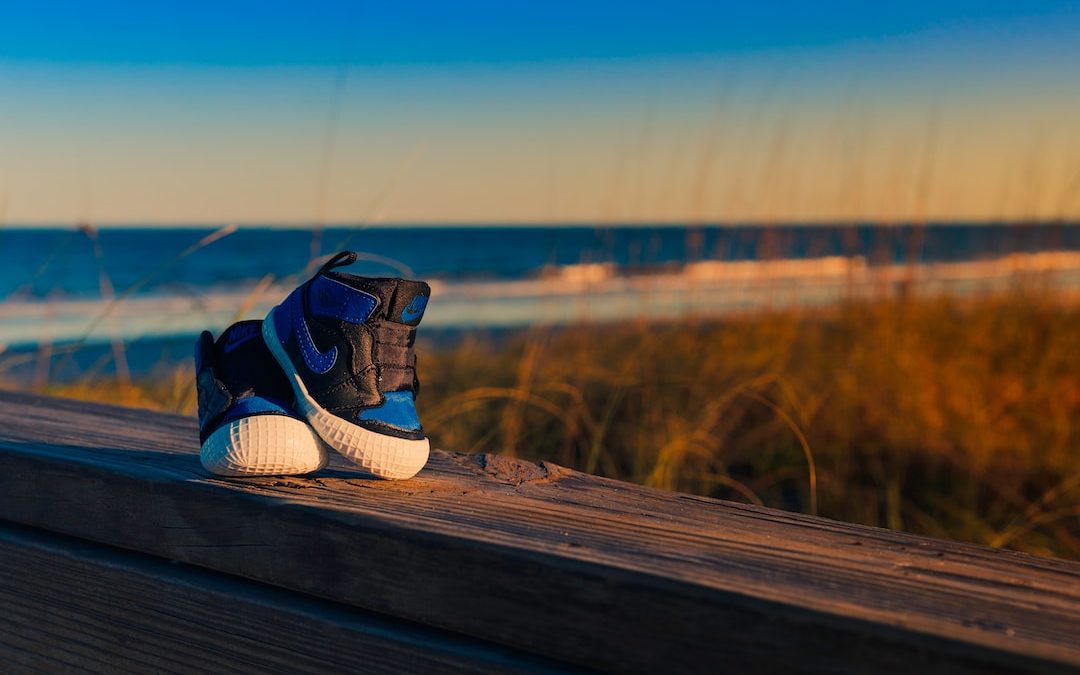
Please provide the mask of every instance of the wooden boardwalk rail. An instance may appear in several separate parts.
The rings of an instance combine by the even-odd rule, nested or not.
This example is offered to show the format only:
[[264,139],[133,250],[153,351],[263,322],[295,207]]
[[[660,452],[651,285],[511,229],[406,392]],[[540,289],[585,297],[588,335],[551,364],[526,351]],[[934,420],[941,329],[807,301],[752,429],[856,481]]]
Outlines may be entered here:
[[311,478],[218,479],[200,469],[194,421],[179,416],[0,392],[0,660],[8,671],[298,672],[605,671],[670,673],[681,672],[1080,672],[1080,565],[630,485],[543,464],[438,451],[418,478],[404,482],[366,481],[341,463]]

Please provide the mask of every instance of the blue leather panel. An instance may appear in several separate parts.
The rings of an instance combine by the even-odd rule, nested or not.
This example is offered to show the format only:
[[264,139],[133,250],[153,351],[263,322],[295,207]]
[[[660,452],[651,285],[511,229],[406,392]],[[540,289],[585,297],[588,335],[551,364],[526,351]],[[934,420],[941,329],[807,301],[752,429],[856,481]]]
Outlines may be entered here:
[[374,421],[405,431],[418,431],[421,427],[415,407],[412,392],[407,391],[385,392],[385,401],[380,407],[365,409],[356,418],[363,421]]
[[313,279],[309,286],[308,301],[311,312],[316,316],[333,318],[357,324],[366,322],[380,302],[376,296],[354,288],[334,279],[321,275]]

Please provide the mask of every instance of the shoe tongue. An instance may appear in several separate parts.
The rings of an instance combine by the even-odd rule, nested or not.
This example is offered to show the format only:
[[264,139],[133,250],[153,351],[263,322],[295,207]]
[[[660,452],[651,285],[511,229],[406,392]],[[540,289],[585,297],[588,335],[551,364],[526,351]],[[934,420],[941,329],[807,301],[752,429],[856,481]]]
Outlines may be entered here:
[[215,360],[218,365],[218,376],[234,395],[239,395],[249,388],[253,373],[257,373],[265,364],[264,352],[266,351],[261,332],[261,321],[251,320],[236,323],[226,329],[219,337],[215,344]]
[[391,300],[387,305],[387,319],[399,323],[410,326],[415,326],[420,323],[428,303],[431,291],[429,284],[419,281],[399,280],[394,294]]
[[261,338],[261,321],[255,320],[239,321],[228,327],[219,337],[216,344],[220,356],[230,354],[241,348],[250,349],[252,341]]

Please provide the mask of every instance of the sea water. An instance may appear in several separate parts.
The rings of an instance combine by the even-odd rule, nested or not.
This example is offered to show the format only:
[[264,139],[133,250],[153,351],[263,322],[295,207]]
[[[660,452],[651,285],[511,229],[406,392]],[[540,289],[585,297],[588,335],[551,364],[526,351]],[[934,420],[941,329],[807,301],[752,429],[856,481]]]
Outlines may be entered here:
[[260,316],[314,270],[312,261],[346,247],[361,253],[361,260],[349,271],[372,276],[407,276],[431,281],[435,296],[424,325],[431,330],[511,329],[538,324],[615,321],[639,317],[674,320],[689,314],[717,315],[764,306],[828,303],[888,283],[910,283],[914,277],[925,287],[962,293],[1007,287],[1018,273],[1050,273],[1055,283],[1080,287],[1080,228],[1072,224],[936,224],[923,227],[867,225],[696,226],[646,225],[625,226],[339,227],[314,230],[244,227],[202,246],[198,245],[217,228],[4,228],[0,237],[0,357],[73,342],[101,349],[118,339],[137,351],[156,353],[166,345],[187,345],[203,327],[217,331],[237,318]]

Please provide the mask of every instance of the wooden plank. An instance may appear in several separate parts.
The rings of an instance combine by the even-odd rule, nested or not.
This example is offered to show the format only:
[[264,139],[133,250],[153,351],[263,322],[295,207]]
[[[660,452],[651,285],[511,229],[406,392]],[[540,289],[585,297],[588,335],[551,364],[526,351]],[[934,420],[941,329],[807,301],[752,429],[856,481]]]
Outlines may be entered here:
[[91,673],[140,672],[177,673],[356,672],[379,673],[566,672],[566,667],[498,646],[233,577],[18,526],[0,525],[0,660],[6,672],[68,672]]
[[410,482],[365,481],[341,463],[313,478],[222,480],[205,475],[195,458],[194,424],[186,418],[14,394],[0,394],[0,518],[208,567],[592,667],[631,672],[690,672],[716,668],[747,671],[1002,672],[1075,672],[1080,663],[1080,565],[650,489],[592,477],[546,464],[435,452],[428,468]]

